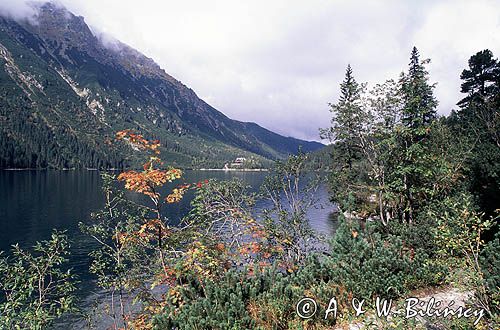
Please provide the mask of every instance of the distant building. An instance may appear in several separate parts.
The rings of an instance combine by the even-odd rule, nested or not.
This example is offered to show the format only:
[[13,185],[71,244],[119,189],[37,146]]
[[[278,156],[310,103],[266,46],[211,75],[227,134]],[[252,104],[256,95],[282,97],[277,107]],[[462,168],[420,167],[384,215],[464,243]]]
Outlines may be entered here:
[[233,163],[231,163],[231,166],[239,167],[243,166],[243,165],[246,160],[246,158],[242,157],[238,157],[238,159],[237,157]]

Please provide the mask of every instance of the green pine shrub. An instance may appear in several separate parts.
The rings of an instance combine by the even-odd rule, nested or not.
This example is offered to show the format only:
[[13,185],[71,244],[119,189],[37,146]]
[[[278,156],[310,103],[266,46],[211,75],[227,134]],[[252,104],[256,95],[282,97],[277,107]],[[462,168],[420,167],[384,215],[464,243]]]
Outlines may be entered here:
[[483,274],[486,287],[491,303],[492,311],[498,317],[500,317],[500,232],[497,232],[495,238],[485,246],[480,256],[480,263]]
[[[403,237],[388,233],[381,233],[376,225],[370,223],[365,230],[361,229],[359,223],[342,220],[340,226],[331,242],[331,250],[328,256],[315,255],[308,258],[303,266],[293,273],[285,273],[277,267],[270,267],[249,275],[248,269],[233,269],[217,280],[204,281],[203,285],[195,280],[186,282],[179,289],[181,297],[169,300],[163,314],[156,317],[154,324],[157,329],[291,329],[308,328],[312,323],[316,327],[332,327],[336,321],[333,317],[324,319],[324,313],[331,298],[336,297],[339,304],[339,310],[347,310],[346,305],[352,297],[368,299],[368,304],[377,296],[388,298],[402,297],[412,289],[423,286],[436,284],[442,277],[436,278],[437,267],[429,261],[429,255],[422,247],[414,248],[404,241]],[[298,317],[295,310],[296,303],[304,297],[313,298],[318,304],[318,312],[313,319],[303,320]]]
[[332,276],[356,297],[369,299],[378,296],[388,298],[394,298],[401,297],[410,290],[425,285],[435,285],[441,278],[434,275],[440,273],[435,265],[430,262],[428,253],[423,247],[413,246],[408,234],[400,236],[389,233],[382,233],[377,230],[377,224],[368,223],[365,230],[361,229],[358,222],[350,222],[343,220],[331,243],[332,255],[328,262],[331,263]]
[[[322,262],[316,257],[309,257],[302,268],[296,272],[286,274],[273,267],[267,268],[250,277],[245,270],[230,270],[220,279],[216,281],[207,281],[202,288],[195,282],[185,285],[180,289],[183,302],[182,308],[172,300],[168,302],[164,314],[156,317],[154,324],[157,329],[245,329],[296,328],[291,325],[304,322],[295,313],[296,303],[305,296],[312,297],[325,309],[331,297],[335,296],[339,297],[342,293],[341,288],[337,285],[327,264]],[[330,319],[322,323],[333,324],[336,320]],[[313,320],[319,322],[319,317]]]

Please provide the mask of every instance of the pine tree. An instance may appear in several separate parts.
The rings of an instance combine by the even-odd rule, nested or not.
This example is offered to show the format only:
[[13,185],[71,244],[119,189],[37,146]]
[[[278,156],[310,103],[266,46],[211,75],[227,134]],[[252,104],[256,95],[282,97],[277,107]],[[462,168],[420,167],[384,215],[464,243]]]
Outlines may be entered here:
[[461,92],[468,95],[456,104],[462,107],[458,114],[463,123],[472,127],[475,136],[482,142],[491,142],[500,148],[500,63],[493,56],[492,52],[486,49],[475,54],[468,60],[469,68],[464,70],[461,75],[463,82],[461,85]]
[[461,76],[462,81],[461,92],[468,95],[457,103],[460,107],[458,111],[451,114],[449,121],[456,133],[461,136],[473,146],[471,157],[467,161],[469,190],[477,197],[481,209],[488,214],[493,214],[500,202],[500,67],[500,63],[487,48],[471,56],[468,62],[468,68],[463,70]]
[[497,60],[493,57],[493,53],[487,49],[474,54],[468,61],[469,69],[464,69],[460,77],[464,81],[461,85],[461,92],[468,95],[457,103],[462,109],[474,104],[478,105],[483,104],[495,97],[500,91],[500,65]]

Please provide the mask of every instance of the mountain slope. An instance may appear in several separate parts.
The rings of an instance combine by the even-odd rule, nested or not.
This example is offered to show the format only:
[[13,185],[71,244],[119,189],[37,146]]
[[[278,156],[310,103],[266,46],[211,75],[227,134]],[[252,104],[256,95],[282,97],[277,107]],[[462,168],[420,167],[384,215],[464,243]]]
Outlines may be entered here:
[[134,163],[135,153],[131,149],[111,143],[114,132],[127,128],[136,130],[151,138],[158,138],[169,162],[183,166],[219,166],[237,156],[252,157],[263,163],[268,159],[279,158],[297,152],[300,145],[305,152],[320,149],[322,144],[281,136],[252,123],[245,123],[230,119],[197,97],[193,91],[165,72],[152,60],[133,49],[119,42],[105,45],[94,36],[82,17],[77,17],[58,5],[47,3],[37,7],[36,24],[0,17],[0,167],[120,167]]

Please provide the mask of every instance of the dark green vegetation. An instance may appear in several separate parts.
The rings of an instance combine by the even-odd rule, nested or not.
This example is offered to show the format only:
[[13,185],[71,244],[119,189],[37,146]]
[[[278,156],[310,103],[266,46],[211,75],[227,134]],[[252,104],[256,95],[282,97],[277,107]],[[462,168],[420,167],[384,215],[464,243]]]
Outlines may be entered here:
[[0,168],[119,168],[137,165],[137,158],[143,157],[128,146],[117,147],[111,144],[115,132],[127,128],[140,131],[149,138],[159,139],[165,156],[171,163],[188,167],[220,167],[237,157],[256,158],[262,166],[268,166],[271,159],[281,158],[290,153],[296,153],[300,145],[305,152],[322,148],[321,144],[280,136],[255,124],[231,120],[198,98],[193,91],[163,71],[155,62],[129,47],[118,42],[105,44],[93,35],[83,19],[54,4],[48,3],[40,6],[36,24],[0,17]]
[[500,127],[500,66],[490,50],[484,50],[476,54],[469,59],[469,68],[463,71],[461,75],[463,82],[461,86],[461,92],[466,93],[466,97],[459,102],[460,110],[453,112],[447,120],[453,132],[467,141],[471,146],[471,155],[464,160],[467,162],[465,175],[469,178],[468,182],[472,193],[478,198],[479,206],[491,215],[495,209],[500,208]]

